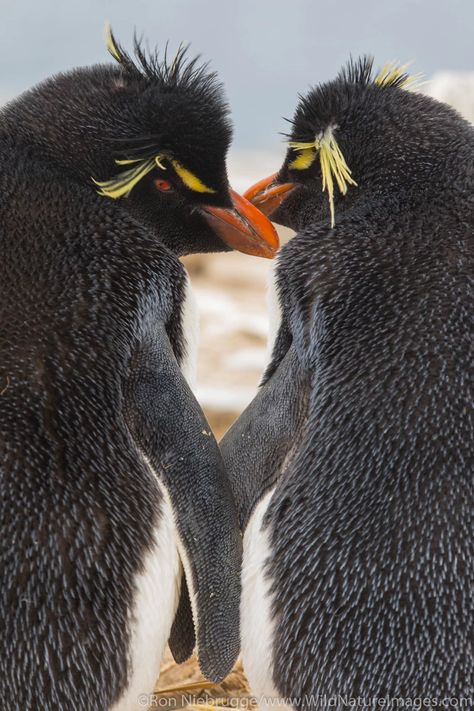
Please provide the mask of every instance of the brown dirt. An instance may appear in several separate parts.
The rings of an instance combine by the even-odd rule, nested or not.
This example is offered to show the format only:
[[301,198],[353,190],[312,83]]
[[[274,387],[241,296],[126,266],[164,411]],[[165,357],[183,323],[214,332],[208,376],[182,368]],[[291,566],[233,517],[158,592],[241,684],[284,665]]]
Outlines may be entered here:
[[[248,708],[255,705],[249,690],[248,684],[239,661],[233,670],[220,685],[213,685],[203,679],[195,657],[180,665],[176,665],[168,651],[162,664],[160,676],[155,693],[158,698],[153,698],[150,709],[163,707],[167,709],[194,708],[199,709],[202,704],[208,705],[229,706],[235,709]],[[162,693],[167,689],[173,689],[172,693]]]

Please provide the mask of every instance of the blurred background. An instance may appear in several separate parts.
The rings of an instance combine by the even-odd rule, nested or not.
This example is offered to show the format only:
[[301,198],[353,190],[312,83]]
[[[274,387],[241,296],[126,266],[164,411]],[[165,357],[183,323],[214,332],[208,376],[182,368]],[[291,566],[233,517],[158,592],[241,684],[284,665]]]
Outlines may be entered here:
[[[281,133],[287,129],[283,118],[292,116],[299,94],[311,85],[332,78],[350,55],[373,54],[379,67],[388,60],[412,61],[411,71],[423,73],[427,81],[422,90],[453,105],[470,120],[474,120],[474,57],[473,53],[474,1],[468,0],[400,0],[390,3],[377,0],[340,0],[336,3],[308,0],[41,0],[0,0],[0,105],[47,76],[80,65],[110,61],[103,42],[104,20],[109,20],[120,43],[130,48],[134,30],[162,48],[168,40],[172,51],[182,42],[191,42],[193,53],[200,53],[220,75],[225,85],[235,124],[234,142],[229,157],[230,181],[239,191],[278,168],[285,152]],[[201,342],[197,395],[218,438],[254,396],[266,359],[267,317],[265,291],[270,267],[269,261],[236,254],[191,257],[185,260],[193,281],[201,314]],[[201,677],[194,660],[177,669],[168,655],[162,669],[160,688],[191,682]],[[221,687],[208,691],[213,698],[243,696],[249,691],[239,666]],[[282,239],[288,239],[290,233],[282,231]]]
[[202,54],[219,73],[225,83],[235,122],[235,149],[281,151],[280,132],[286,129],[281,116],[291,116],[298,94],[312,84],[331,78],[350,54],[372,53],[380,64],[390,59],[413,62],[413,70],[431,77],[440,72],[467,72],[474,69],[472,38],[474,23],[474,3],[470,0],[396,0],[390,3],[377,0],[340,0],[336,3],[308,0],[70,0],[0,0],[0,97],[9,98],[51,74],[80,65],[108,61],[103,42],[103,23],[108,18],[120,42],[128,45],[135,29],[153,44],[163,45],[169,40],[171,50],[181,42],[191,42],[193,52]]
[[[454,105],[470,120],[474,119],[474,63],[472,32],[474,25],[474,3],[470,0],[398,0],[389,4],[375,0],[340,0],[335,4],[314,0],[132,0],[0,0],[0,104],[50,75],[80,65],[110,61],[103,42],[104,21],[109,20],[119,41],[130,48],[134,30],[159,47],[169,41],[171,52],[182,42],[191,43],[191,51],[210,63],[223,80],[232,111],[235,129],[229,160],[230,179],[236,190],[243,190],[259,178],[277,170],[284,154],[285,117],[291,117],[300,92],[305,92],[310,85],[332,78],[350,55],[373,54],[379,67],[388,60],[412,61],[411,71],[422,73],[427,81],[422,90]],[[253,396],[266,358],[267,315],[265,305],[265,288],[269,264],[264,260],[234,254],[190,258],[187,263],[193,278],[201,311],[201,352],[197,394],[219,436]]]

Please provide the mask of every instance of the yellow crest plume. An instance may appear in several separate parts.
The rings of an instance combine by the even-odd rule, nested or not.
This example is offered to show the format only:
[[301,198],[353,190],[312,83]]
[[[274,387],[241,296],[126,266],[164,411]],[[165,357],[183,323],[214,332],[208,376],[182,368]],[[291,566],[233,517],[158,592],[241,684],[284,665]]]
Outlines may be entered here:
[[349,185],[357,186],[334,135],[334,127],[330,127],[318,135],[313,142],[302,142],[292,141],[288,143],[289,147],[299,152],[298,156],[290,163],[289,168],[299,170],[307,169],[314,161],[319,153],[322,178],[322,191],[327,191],[331,217],[331,227],[335,226],[334,201],[334,179],[341,194],[346,195]]

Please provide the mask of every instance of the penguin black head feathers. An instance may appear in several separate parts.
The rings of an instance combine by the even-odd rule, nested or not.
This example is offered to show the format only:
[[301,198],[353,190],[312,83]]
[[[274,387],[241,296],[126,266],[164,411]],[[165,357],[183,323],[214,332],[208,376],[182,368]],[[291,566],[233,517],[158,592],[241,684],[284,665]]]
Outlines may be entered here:
[[373,58],[363,57],[358,60],[351,60],[332,81],[317,86],[301,97],[292,120],[286,157],[279,172],[261,181],[247,191],[246,196],[266,214],[278,221],[298,229],[307,222],[322,219],[334,227],[338,213],[377,201],[389,201],[394,193],[412,193],[415,185],[419,194],[432,184],[446,185],[446,166],[460,147],[458,130],[461,120],[454,110],[412,90],[420,77],[408,75],[405,67],[388,62],[377,75],[373,70]]
[[10,104],[3,113],[2,122],[8,134],[48,159],[106,199],[119,200],[128,211],[159,233],[159,238],[177,253],[220,251],[232,248],[270,258],[279,244],[275,231],[259,212],[229,188],[226,170],[226,156],[232,133],[228,107],[223,95],[223,89],[215,74],[199,62],[199,57],[189,58],[186,48],[180,47],[172,60],[156,51],[146,51],[142,42],[135,38],[134,57],[126,53],[107,28],[107,48],[117,64],[82,68],[51,78]]

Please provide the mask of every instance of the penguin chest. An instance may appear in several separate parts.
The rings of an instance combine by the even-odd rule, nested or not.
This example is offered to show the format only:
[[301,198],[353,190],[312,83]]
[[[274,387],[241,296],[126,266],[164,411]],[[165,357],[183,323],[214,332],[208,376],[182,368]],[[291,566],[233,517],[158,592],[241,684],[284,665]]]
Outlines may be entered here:
[[177,607],[182,576],[182,569],[177,548],[178,540],[170,502],[165,493],[162,500],[160,519],[153,533],[152,544],[144,557],[141,569],[134,582],[135,592],[129,618],[130,631],[129,654],[129,683],[121,698],[111,707],[110,711],[138,711],[146,708],[145,695],[151,694],[158,678],[162,658]]
[[271,555],[271,548],[268,528],[264,527],[264,518],[275,489],[271,489],[256,506],[251,516],[244,535],[243,548],[241,618],[242,652],[243,665],[253,693],[257,698],[258,706],[262,709],[291,709],[280,697],[273,680],[273,665],[275,630],[275,624],[272,614],[271,575],[266,564]]

